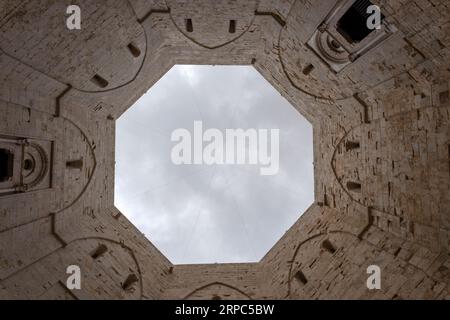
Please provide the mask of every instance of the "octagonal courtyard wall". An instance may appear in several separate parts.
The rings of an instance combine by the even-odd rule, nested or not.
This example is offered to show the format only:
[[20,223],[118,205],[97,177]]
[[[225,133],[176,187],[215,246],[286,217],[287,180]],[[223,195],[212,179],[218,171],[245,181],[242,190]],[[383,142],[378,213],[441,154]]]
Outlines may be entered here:
[[[247,28],[231,39],[228,28],[216,30],[223,44],[202,45],[202,34],[196,31],[194,39],[186,36],[174,19],[195,17],[204,19],[202,25],[226,25],[216,13],[209,15],[205,7],[188,6],[178,11],[179,2],[129,0],[124,11],[107,1],[97,10],[100,17],[122,16],[127,11],[127,25],[135,29],[141,56],[135,57],[123,47],[128,41],[115,41],[117,29],[93,30],[94,42],[81,41],[84,29],[66,34],[89,48],[83,58],[110,70],[100,76],[113,85],[92,90],[79,84],[94,78],[98,69],[86,69],[86,74],[72,73],[69,65],[60,65],[70,71],[59,76],[32,59],[52,49],[55,57],[75,57],[77,53],[52,45],[62,34],[51,33],[45,20],[32,30],[23,25],[32,10],[25,9],[26,1],[5,1],[1,3],[0,76],[2,83],[0,90],[0,134],[5,145],[27,139],[44,146],[50,141],[54,147],[46,149],[51,183],[41,182],[35,190],[18,189],[0,194],[0,298],[127,298],[210,298],[361,298],[368,299],[449,298],[450,183],[449,112],[450,47],[448,22],[450,7],[446,1],[376,1],[388,21],[398,28],[396,36],[358,59],[340,76],[330,74],[329,68],[310,52],[300,53],[305,41],[329,11],[329,1],[258,1],[245,18]],[[258,264],[174,266],[113,206],[114,121],[172,66],[177,63],[204,64],[251,64],[314,126],[315,202]],[[54,260],[57,255],[63,256],[65,263],[81,263],[92,285],[77,291],[67,289],[65,267]],[[378,264],[383,269],[381,290],[367,290],[365,267]],[[30,48],[25,56],[15,45],[34,37],[34,31],[45,35],[43,45]],[[39,1],[32,1],[49,18],[64,21],[64,13]],[[111,42],[120,46],[116,57],[95,53],[107,51]],[[309,78],[302,72],[306,64],[314,65]],[[105,277],[98,277],[94,274],[102,264]],[[392,58],[399,62],[393,70],[387,64]],[[134,278],[123,267],[132,263]],[[329,76],[326,88],[320,79]],[[93,4],[82,2],[88,12]],[[218,1],[217,6],[226,6],[228,1]],[[75,134],[77,143],[70,143]],[[224,11],[232,15],[234,9]],[[119,268],[112,268],[112,260]]]

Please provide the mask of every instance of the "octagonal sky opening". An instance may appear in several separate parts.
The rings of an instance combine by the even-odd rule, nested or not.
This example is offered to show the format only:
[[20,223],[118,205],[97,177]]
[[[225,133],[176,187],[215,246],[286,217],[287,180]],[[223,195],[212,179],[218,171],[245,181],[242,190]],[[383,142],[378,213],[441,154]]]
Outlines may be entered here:
[[[173,264],[230,263],[258,262],[296,221],[314,201],[313,154],[313,134],[311,124],[274,88],[251,66],[176,65],[170,70],[116,121],[115,205]],[[278,130],[279,152],[279,165],[275,174],[261,175],[262,163],[249,163],[247,155],[245,164],[193,164],[176,164],[173,160],[173,151],[178,142],[173,139],[173,133],[180,129],[185,129],[192,134],[191,149],[194,153],[194,129],[200,122],[203,134],[210,128],[222,133],[226,145],[226,131],[238,129],[249,130],[266,135],[267,154],[274,158],[270,152],[277,149],[271,143],[272,133]],[[260,150],[264,139],[258,134]],[[203,147],[209,143],[203,140]]]

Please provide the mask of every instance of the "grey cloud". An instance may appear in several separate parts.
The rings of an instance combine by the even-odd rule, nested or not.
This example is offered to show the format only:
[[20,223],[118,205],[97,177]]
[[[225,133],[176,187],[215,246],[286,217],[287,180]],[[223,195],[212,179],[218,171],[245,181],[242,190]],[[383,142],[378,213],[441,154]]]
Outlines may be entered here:
[[[312,129],[309,123],[253,68],[240,66],[175,66],[161,79],[117,121],[116,153],[115,204],[173,263],[249,262],[259,260],[297,219],[313,201],[313,178]],[[173,165],[170,158],[170,151],[175,143],[170,141],[172,130],[179,128],[193,130],[193,120],[202,120],[205,128],[280,128],[280,171],[275,176],[260,176],[259,166],[241,165]]]

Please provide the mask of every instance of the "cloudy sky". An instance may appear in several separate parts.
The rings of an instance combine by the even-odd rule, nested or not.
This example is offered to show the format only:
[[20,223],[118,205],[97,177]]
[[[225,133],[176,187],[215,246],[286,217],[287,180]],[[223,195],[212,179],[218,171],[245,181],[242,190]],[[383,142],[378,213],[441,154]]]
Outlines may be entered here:
[[[115,205],[174,264],[207,263],[255,262],[260,260],[307,208],[313,201],[313,175],[312,126],[251,66],[198,66],[176,65],[117,120],[116,140]],[[171,159],[171,150],[177,143],[170,140],[174,129],[183,128],[193,132],[194,121],[202,121],[204,129],[217,128],[225,133],[225,129],[280,129],[280,169],[276,175],[262,177],[259,165],[174,165]]]

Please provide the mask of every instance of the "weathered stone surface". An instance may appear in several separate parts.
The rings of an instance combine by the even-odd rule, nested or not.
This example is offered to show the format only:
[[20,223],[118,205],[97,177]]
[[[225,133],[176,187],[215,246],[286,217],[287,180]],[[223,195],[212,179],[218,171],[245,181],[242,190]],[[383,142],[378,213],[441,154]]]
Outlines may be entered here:
[[[23,184],[13,188],[6,182],[0,182],[0,298],[59,299],[102,298],[125,299],[211,298],[250,299],[262,298],[287,299],[355,298],[370,299],[449,299],[450,295],[450,4],[447,0],[377,0],[388,22],[396,26],[397,32],[336,74],[307,44],[337,0],[171,1],[113,0],[79,1],[82,12],[82,30],[65,29],[66,7],[71,1],[32,1],[0,0],[0,149],[19,150],[18,145],[39,144],[43,152],[35,168],[46,168],[28,185]],[[174,266],[113,206],[114,160],[114,121],[175,63],[208,64],[251,64],[314,125],[315,189],[316,201],[258,264],[237,264]],[[68,264],[82,265],[85,280],[81,290],[69,290],[65,287]],[[366,267],[373,264],[379,265],[382,271],[382,290],[368,290]],[[186,19],[191,19],[193,31],[186,30]]]

